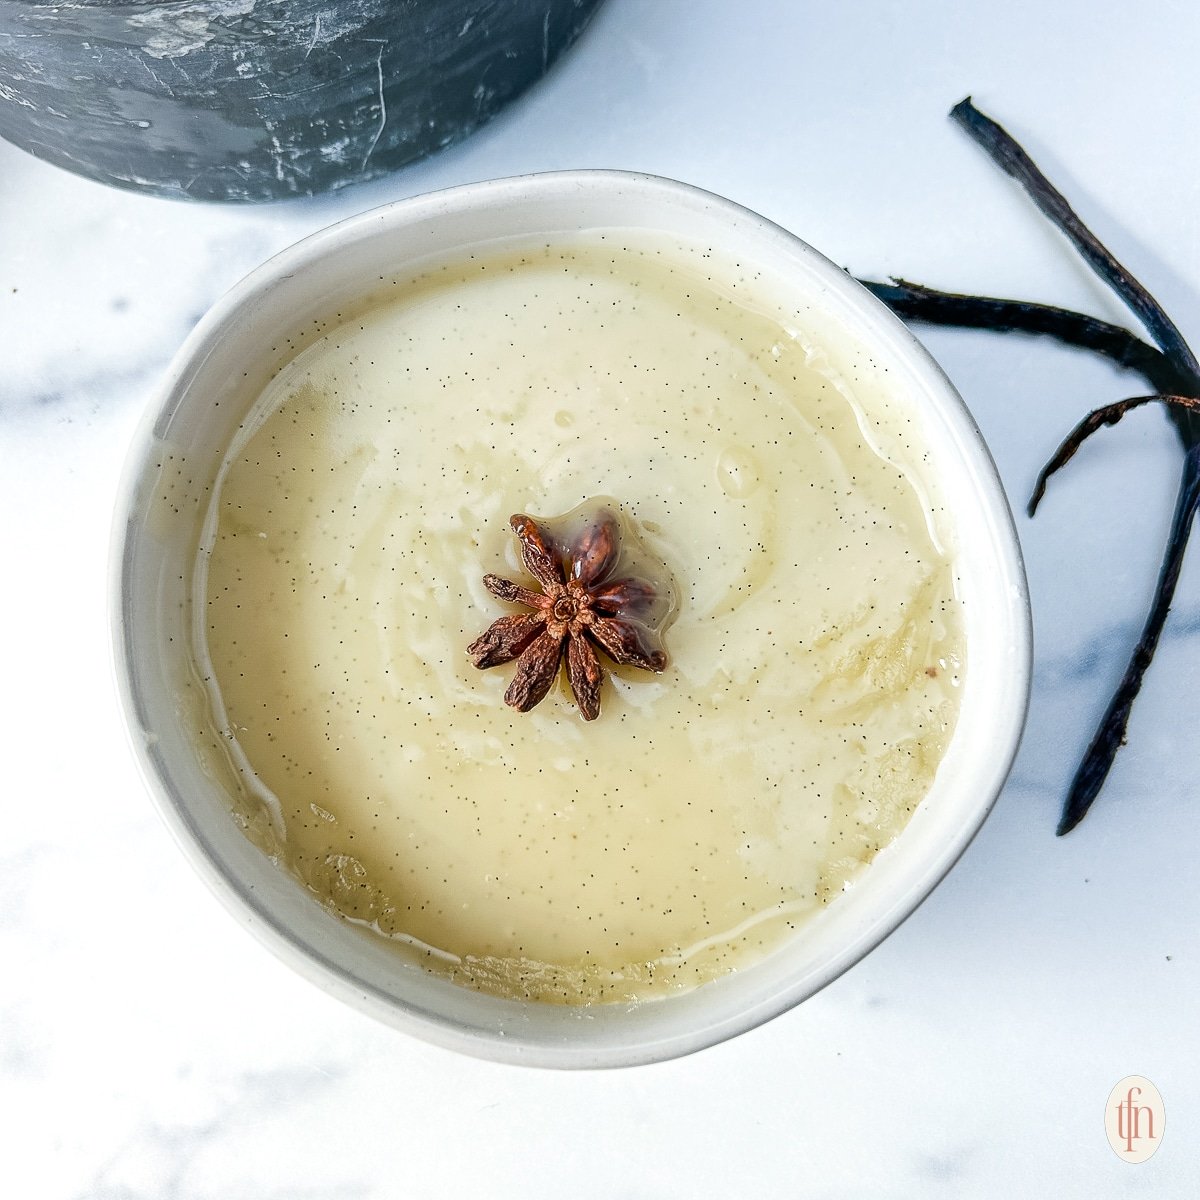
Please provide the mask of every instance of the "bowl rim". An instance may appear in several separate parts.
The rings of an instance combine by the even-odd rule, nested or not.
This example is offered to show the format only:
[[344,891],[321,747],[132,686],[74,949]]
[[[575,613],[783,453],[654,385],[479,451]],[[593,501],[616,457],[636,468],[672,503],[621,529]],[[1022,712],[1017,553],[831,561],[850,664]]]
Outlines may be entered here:
[[[636,1065],[683,1056],[755,1028],[820,991],[874,949],[920,906],[965,852],[996,803],[1016,757],[1028,712],[1032,678],[1032,615],[1023,561],[1013,516],[993,458],[965,402],[927,349],[891,310],[842,269],[790,231],[741,204],[688,183],[640,172],[583,169],[517,175],[465,184],[387,203],[313,231],[253,269],[214,303],[180,346],[137,424],[118,485],[110,548],[108,600],[111,660],[125,731],[144,783],[160,815],[185,857],[230,913],[286,964],[327,992],[387,1024],[440,1046],[495,1061],[545,1067],[595,1068]],[[717,209],[732,219],[752,223],[764,236],[782,238],[802,254],[829,287],[841,290],[940,398],[941,416],[952,421],[978,468],[979,495],[995,525],[1014,623],[1011,704],[996,728],[997,753],[973,814],[868,930],[850,941],[804,981],[744,1010],[737,1019],[726,1019],[659,1038],[603,1049],[521,1043],[518,1036],[484,1034],[397,1000],[349,974],[279,920],[226,867],[173,794],[146,739],[138,735],[142,705],[134,683],[133,651],[136,635],[124,619],[136,505],[164,417],[235,317],[254,301],[267,297],[275,283],[310,267],[354,238],[387,232],[390,226],[523,195],[531,188],[647,190]]]

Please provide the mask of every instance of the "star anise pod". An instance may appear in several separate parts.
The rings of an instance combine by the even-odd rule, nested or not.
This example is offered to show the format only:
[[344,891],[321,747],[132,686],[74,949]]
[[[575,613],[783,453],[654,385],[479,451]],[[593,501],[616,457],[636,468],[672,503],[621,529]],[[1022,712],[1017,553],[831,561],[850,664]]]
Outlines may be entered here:
[[643,621],[654,609],[657,593],[651,581],[638,578],[613,578],[620,559],[621,524],[614,513],[603,510],[589,516],[578,535],[561,547],[535,519],[523,514],[513,515],[510,522],[520,543],[523,563],[542,590],[537,592],[494,574],[484,575],[484,585],[499,599],[527,606],[531,612],[501,617],[466,650],[476,668],[484,669],[517,660],[516,671],[503,700],[521,713],[530,710],[548,694],[565,656],[569,683],[583,718],[590,721],[599,716],[603,672],[597,648],[617,663],[661,673],[668,661],[657,632]]

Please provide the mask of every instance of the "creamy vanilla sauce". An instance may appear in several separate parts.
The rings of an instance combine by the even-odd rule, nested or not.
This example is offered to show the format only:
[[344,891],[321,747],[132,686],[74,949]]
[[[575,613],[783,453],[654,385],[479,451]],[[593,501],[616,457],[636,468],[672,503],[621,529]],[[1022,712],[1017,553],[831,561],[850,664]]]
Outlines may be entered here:
[[[251,832],[332,909],[412,948],[426,966],[480,989],[567,1003],[647,997],[687,988],[759,957],[835,895],[902,827],[929,787],[954,725],[964,651],[948,535],[905,397],[891,395],[854,347],[815,343],[738,268],[703,250],[609,232],[480,254],[405,282],[301,351],[264,391],[224,464],[199,561],[199,658]],[[485,571],[523,579],[507,518],[516,511],[551,517],[605,494],[616,498],[672,572],[680,597],[665,674],[612,670],[599,720],[585,725],[561,688],[525,716],[500,701],[514,667],[474,670],[464,647],[507,609],[482,588]]]

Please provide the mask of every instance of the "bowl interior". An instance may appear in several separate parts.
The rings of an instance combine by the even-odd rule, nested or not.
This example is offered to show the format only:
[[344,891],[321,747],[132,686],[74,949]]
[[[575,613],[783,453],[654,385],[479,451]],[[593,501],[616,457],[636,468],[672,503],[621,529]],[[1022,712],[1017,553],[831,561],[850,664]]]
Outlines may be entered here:
[[[958,857],[982,822],[1003,783],[1017,745],[1027,702],[1030,644],[1028,602],[1012,520],[993,465],[966,408],[934,362],[889,311],[830,262],[785,231],[727,201],[674,182],[614,172],[573,172],[479,184],[388,206],[316,234],[259,269],[218,304],[183,347],[133,450],[118,511],[114,563],[114,635],[118,677],[136,751],[159,806],[189,858],[236,915],[294,967],[334,993],[391,1023],[440,1044],[486,1057],[549,1066],[609,1066],[651,1061],[689,1052],[749,1028],[809,996],[862,956],[912,911]],[[227,799],[197,743],[204,718],[190,661],[192,561],[218,464],[249,403],[319,321],[357,304],[375,284],[424,263],[491,241],[593,228],[635,228],[708,243],[755,270],[811,334],[851,340],[864,348],[862,370],[886,371],[898,394],[908,395],[932,462],[931,477],[953,517],[957,573],[969,656],[956,730],[933,787],[902,833],[838,900],[762,962],[686,994],[641,1004],[573,1008],[505,1000],[468,991],[401,961],[388,943],[331,915],[252,844],[231,817]]]

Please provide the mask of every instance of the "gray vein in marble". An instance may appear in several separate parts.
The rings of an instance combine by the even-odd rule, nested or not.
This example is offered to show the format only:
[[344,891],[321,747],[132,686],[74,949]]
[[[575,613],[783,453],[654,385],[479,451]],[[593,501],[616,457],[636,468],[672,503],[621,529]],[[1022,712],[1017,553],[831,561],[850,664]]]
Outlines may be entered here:
[[[25,408],[39,410],[83,403],[135,391],[142,394],[160,378],[170,358],[214,301],[242,274],[273,253],[289,235],[270,237],[260,230],[244,226],[212,238],[208,243],[183,241],[179,259],[170,265],[185,286],[163,287],[162,275],[148,254],[133,268],[126,266],[112,281],[94,272],[85,280],[83,293],[54,298],[62,320],[75,321],[76,352],[64,354],[27,315],[41,298],[34,286],[27,301],[25,287],[6,300],[15,305],[12,319],[19,336],[35,344],[23,346],[0,376],[0,415]],[[83,270],[90,266],[91,249],[81,237]],[[131,238],[124,248],[125,254],[136,254],[140,248]],[[139,298],[136,306],[129,302],[130,294]]]
[[49,842],[44,841],[25,845],[20,850],[0,857],[0,913],[4,914],[4,927],[20,924],[26,914],[32,877],[45,867],[46,860],[56,852],[56,848]]
[[169,359],[164,357],[134,368],[104,370],[71,380],[69,384],[57,385],[51,388],[8,394],[0,393],[0,419],[25,412],[88,405],[89,411],[97,412],[104,400],[111,397],[127,398],[132,394],[145,394],[163,373]]
[[[1123,670],[1143,624],[1140,619],[1111,622],[1089,635],[1081,649],[1064,651],[1038,660],[1034,675],[1037,688],[1049,688],[1086,681],[1102,674],[1114,674]],[[1173,608],[1161,639],[1164,645],[1188,639],[1200,634],[1200,607],[1181,610]]]
[[969,1153],[966,1149],[958,1148],[942,1154],[927,1154],[918,1156],[913,1165],[913,1174],[933,1184],[947,1186],[955,1183],[970,1173],[967,1164]]
[[4,1004],[0,1010],[0,1076],[8,1079],[19,1078],[26,1081],[36,1081],[46,1077],[52,1063],[44,1037],[39,1035],[40,1022],[22,1006]]
[[[292,1065],[246,1073],[235,1079],[210,1081],[211,1089],[235,1097],[223,1104],[218,1115],[190,1124],[183,1122],[168,1124],[151,1119],[133,1131],[100,1167],[91,1183],[78,1196],[78,1200],[229,1200],[225,1194],[214,1190],[202,1173],[194,1169],[204,1155],[213,1151],[224,1139],[233,1137],[254,1114],[269,1110],[275,1115],[289,1108],[320,1099],[347,1071],[341,1064],[305,1067]],[[293,1185],[255,1191],[255,1200],[359,1200],[372,1194],[369,1186],[348,1179],[334,1187]]]

